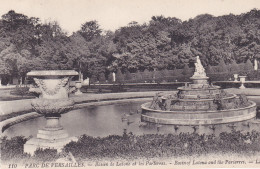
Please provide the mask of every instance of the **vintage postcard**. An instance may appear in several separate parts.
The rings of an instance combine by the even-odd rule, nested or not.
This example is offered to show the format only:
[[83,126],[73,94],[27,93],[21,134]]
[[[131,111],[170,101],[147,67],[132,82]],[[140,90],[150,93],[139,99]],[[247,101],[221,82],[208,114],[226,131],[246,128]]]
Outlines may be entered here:
[[255,0],[124,0],[0,0],[0,110],[1,144],[0,169],[50,169],[77,168],[81,169],[96,168],[160,168],[164,169],[187,168],[260,168],[260,115],[259,111],[260,101],[260,72],[259,68],[260,50],[260,1]]

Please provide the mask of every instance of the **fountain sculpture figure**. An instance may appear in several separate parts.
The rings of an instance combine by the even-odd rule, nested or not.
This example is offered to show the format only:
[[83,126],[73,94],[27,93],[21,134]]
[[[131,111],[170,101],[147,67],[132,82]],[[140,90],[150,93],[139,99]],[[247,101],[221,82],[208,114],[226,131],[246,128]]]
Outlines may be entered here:
[[202,64],[201,63],[199,56],[197,56],[196,59],[195,67],[195,71],[193,77],[206,77],[205,69],[204,68]]

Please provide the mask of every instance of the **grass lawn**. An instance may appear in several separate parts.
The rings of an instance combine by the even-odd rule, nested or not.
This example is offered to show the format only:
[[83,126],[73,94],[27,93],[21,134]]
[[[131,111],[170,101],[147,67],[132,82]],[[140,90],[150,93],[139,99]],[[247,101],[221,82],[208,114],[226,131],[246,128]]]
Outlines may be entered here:
[[14,100],[27,99],[36,98],[33,96],[24,96],[14,95],[10,93],[12,90],[15,90],[13,89],[0,89],[0,101],[9,101]]

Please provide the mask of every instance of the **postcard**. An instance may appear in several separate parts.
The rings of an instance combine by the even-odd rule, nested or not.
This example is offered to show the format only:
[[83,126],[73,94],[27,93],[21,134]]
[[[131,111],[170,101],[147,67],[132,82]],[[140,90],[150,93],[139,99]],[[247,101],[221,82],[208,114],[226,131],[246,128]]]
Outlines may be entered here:
[[200,0],[196,1],[188,0],[120,0],[0,0],[0,85],[1,169],[50,169],[77,168],[82,169],[95,168],[161,168],[165,169],[186,168],[260,168],[260,115],[259,111],[260,99],[260,72],[258,67],[260,55],[260,2],[256,0]]

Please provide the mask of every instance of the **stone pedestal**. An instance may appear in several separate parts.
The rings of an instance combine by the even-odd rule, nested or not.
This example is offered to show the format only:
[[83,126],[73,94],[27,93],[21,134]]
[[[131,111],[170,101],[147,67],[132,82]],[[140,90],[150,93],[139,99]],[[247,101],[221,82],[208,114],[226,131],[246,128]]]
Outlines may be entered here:
[[205,76],[205,77],[194,76],[190,78],[193,82],[194,83],[190,84],[191,88],[201,88],[206,85],[208,85],[208,80],[209,78]]
[[244,85],[246,76],[239,76],[241,83],[241,87],[240,85],[239,89],[245,89],[246,87]]
[[44,149],[48,148],[53,149],[57,149],[58,152],[61,152],[62,148],[67,144],[72,141],[77,141],[77,138],[75,137],[69,137],[69,135],[66,130],[65,131],[61,125],[60,126],[59,119],[61,117],[46,117],[46,126],[43,128],[38,130],[37,137],[32,139],[28,140],[24,146],[24,152],[28,153],[33,155],[35,151],[39,148]]
[[234,74],[234,81],[237,82],[238,80],[238,74]]
[[[51,149],[55,149],[59,152],[61,152],[63,147],[67,144],[72,141],[77,141],[77,138],[75,137],[67,137],[65,138],[56,139],[48,140],[50,139],[33,138],[29,140],[28,140],[24,146],[24,152],[33,155],[36,150],[40,148],[41,149],[46,149],[50,148]],[[49,134],[48,136],[52,135],[53,134]]]

